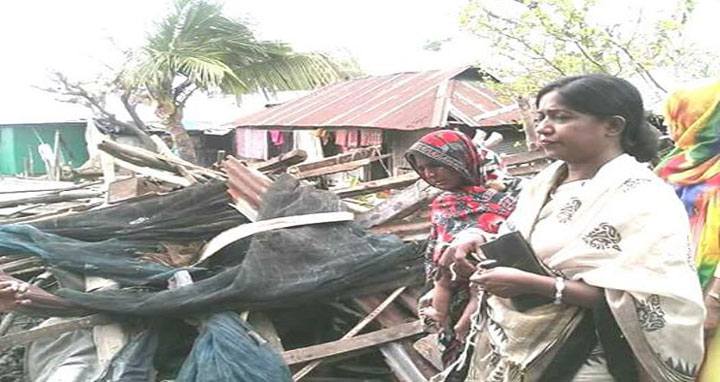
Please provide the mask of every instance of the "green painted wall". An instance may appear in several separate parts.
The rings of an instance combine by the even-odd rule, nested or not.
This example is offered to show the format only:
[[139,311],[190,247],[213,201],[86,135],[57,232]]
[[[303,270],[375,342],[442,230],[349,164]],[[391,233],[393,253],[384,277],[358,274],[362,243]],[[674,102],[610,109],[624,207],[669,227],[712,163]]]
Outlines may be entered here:
[[13,135],[14,129],[8,128],[4,128],[0,127],[0,174],[14,174],[15,165],[15,161],[13,141]]
[[23,174],[25,164],[32,151],[32,175],[46,174],[45,166],[36,148],[43,142],[52,146],[54,142],[55,131],[59,131],[61,143],[60,148],[64,161],[74,168],[78,167],[87,161],[88,157],[85,138],[86,123],[82,122],[64,123],[17,124],[7,125],[0,125],[0,174],[9,175]]

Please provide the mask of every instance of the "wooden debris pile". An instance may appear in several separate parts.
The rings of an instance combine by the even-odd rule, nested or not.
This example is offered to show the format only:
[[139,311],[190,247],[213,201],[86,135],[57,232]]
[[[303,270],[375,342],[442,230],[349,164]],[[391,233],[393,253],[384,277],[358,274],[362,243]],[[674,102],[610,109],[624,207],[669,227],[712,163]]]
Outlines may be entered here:
[[[176,189],[214,182],[225,182],[233,205],[249,222],[224,232],[202,246],[195,242],[178,247],[171,243],[162,243],[167,252],[165,258],[148,252],[146,259],[175,267],[202,264],[220,248],[258,232],[302,225],[338,222],[353,219],[350,213],[317,214],[257,221],[257,217],[268,189],[278,174],[289,174],[303,181],[352,170],[386,158],[377,147],[366,148],[317,161],[305,162],[306,153],[296,150],[266,161],[249,164],[231,157],[223,158],[210,170],[179,159],[168,150],[161,150],[160,154],[106,140],[98,146],[111,160],[110,170],[104,172],[105,182],[97,181],[74,185],[66,184],[0,191],[0,224],[41,221],[66,214],[81,214],[88,210],[122,205],[138,199],[172,194]],[[426,381],[439,372],[438,348],[416,341],[424,335],[416,313],[418,299],[422,293],[420,286],[409,285],[386,293],[361,295],[336,301],[324,301],[302,307],[246,312],[244,316],[261,336],[281,355],[293,372],[293,380],[318,381],[382,380],[416,382]],[[357,225],[374,233],[396,235],[407,241],[423,242],[430,230],[425,207],[439,192],[412,173],[330,190],[344,200]],[[33,329],[0,337],[0,347],[5,348],[63,332],[109,324],[111,320],[102,315],[91,315],[53,326]],[[3,256],[0,252],[0,272],[29,279],[45,273],[45,267],[37,258],[29,256]],[[546,160],[537,152],[507,158],[513,175],[532,174],[544,166]],[[386,190],[396,190],[379,204],[363,205],[359,198]],[[126,171],[126,175],[115,172],[115,166]]]

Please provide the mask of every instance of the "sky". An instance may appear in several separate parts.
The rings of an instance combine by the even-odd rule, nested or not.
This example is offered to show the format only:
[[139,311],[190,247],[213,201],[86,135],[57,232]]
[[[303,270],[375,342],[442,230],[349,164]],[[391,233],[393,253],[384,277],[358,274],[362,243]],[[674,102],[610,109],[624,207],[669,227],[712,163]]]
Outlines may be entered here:
[[[384,74],[397,72],[435,69],[478,63],[487,45],[460,29],[458,14],[467,0],[226,0],[225,9],[228,14],[248,19],[259,38],[281,40],[289,43],[297,50],[342,51],[353,56],[366,74]],[[0,95],[0,123],[19,120],[52,118],[52,113],[74,115],[80,112],[61,104],[58,108],[52,96],[33,87],[47,85],[50,71],[60,71],[77,80],[91,80],[108,64],[118,63],[120,49],[139,45],[152,26],[152,21],[162,15],[170,2],[166,0],[5,0],[0,2],[0,41],[3,52],[0,80],[4,90]],[[713,26],[712,14],[720,14],[720,0],[701,0],[691,33],[701,46],[720,50],[720,40],[707,33]],[[422,49],[427,41],[452,38],[438,53]]]

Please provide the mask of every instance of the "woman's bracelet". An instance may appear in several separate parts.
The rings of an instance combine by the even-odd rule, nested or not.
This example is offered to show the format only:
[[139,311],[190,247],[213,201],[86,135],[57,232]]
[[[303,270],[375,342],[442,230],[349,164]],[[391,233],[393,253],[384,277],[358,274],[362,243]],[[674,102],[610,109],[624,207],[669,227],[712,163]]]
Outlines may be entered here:
[[557,305],[563,304],[562,303],[563,292],[565,288],[565,282],[564,278],[560,277],[556,277],[555,280],[555,287],[554,304]]

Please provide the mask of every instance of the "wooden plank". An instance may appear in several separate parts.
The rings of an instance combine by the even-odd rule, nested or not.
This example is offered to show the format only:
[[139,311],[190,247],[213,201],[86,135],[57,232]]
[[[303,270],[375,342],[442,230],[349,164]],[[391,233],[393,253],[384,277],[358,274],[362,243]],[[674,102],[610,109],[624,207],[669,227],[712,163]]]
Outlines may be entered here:
[[350,171],[369,164],[375,161],[387,158],[391,156],[389,153],[384,155],[374,156],[367,158],[344,163],[320,168],[310,170],[302,172],[292,170],[292,168],[288,168],[288,173],[299,179],[303,179],[325,175],[333,174],[341,172]]
[[[397,289],[364,318],[342,337],[341,340],[349,339],[357,334],[362,330],[388,307],[407,287],[401,287]],[[308,374],[323,361],[319,359],[307,365],[302,369],[293,375],[293,381],[298,381]]]
[[[92,181],[88,182],[85,182],[66,187],[39,188],[27,189],[13,190],[12,188],[9,190],[0,190],[0,195],[7,194],[35,193],[38,192],[56,192],[69,191],[88,187],[102,184],[102,181]],[[51,184],[64,183],[70,183],[68,182],[46,182]]]
[[422,321],[417,321],[407,323],[350,338],[335,341],[323,344],[287,351],[282,354],[285,362],[289,365],[320,359],[386,343],[395,341],[422,333],[423,329]]
[[44,337],[51,336],[56,336],[62,333],[111,323],[112,319],[107,316],[99,314],[92,315],[42,327],[34,328],[29,330],[0,337],[0,350],[32,342]]
[[10,200],[0,201],[0,208],[12,207],[24,204],[36,204],[55,203],[81,199],[88,199],[101,196],[104,192],[102,191],[92,191],[76,190],[74,191],[67,191],[54,194],[34,196]]
[[23,222],[23,223],[39,221],[41,220],[77,213],[83,211],[99,206],[103,204],[103,202],[96,202],[92,203],[88,203],[78,204],[71,207],[67,207],[46,213],[35,214],[35,215],[18,218],[8,219],[0,219],[0,224],[13,224]]
[[509,168],[507,171],[509,175],[516,176],[523,176],[532,175],[538,173],[544,169],[549,166],[549,162],[541,161],[536,162],[530,163],[526,165]]
[[395,194],[389,199],[381,203],[371,210],[359,216],[357,222],[364,228],[370,228],[394,219],[399,219],[409,215],[428,203],[433,198],[442,191],[431,186],[423,180],[419,180],[414,184]]
[[438,338],[438,334],[434,333],[426,336],[414,342],[413,347],[416,351],[436,368],[439,370],[443,370],[442,355]]
[[170,183],[186,187],[192,184],[190,181],[167,171],[159,170],[153,168],[140,166],[127,162],[118,158],[114,158],[115,164],[119,166],[139,174],[151,177]]
[[263,339],[267,341],[269,346],[278,353],[284,352],[282,341],[273,323],[265,313],[254,311],[249,313],[247,321]]
[[182,174],[178,169],[180,166],[186,170],[192,170],[197,171],[208,177],[222,180],[226,178],[223,173],[196,165],[181,159],[173,154],[167,156],[158,154],[142,148],[122,144],[109,140],[105,140],[98,144],[99,149],[117,158],[140,167],[149,167]]
[[543,150],[532,151],[524,152],[516,154],[502,156],[502,161],[505,166],[512,166],[530,162],[541,159],[547,158],[547,156]]
[[226,246],[232,243],[257,233],[277,229],[294,227],[306,225],[352,221],[354,218],[354,214],[347,212],[330,212],[328,213],[322,213],[299,215],[263,220],[256,222],[243,224],[225,231],[215,236],[205,247],[196,265],[202,262]]
[[[381,346],[381,352],[388,360],[388,365],[394,373],[403,380],[408,376],[412,376],[411,381],[420,381],[429,378],[438,373],[440,369],[436,369],[433,365],[425,361],[423,357],[413,348],[412,343],[407,340],[402,340],[395,344],[386,344]],[[378,316],[377,320],[383,327],[388,328],[403,324],[408,321],[407,315],[395,304],[390,306]],[[382,299],[382,295],[371,295],[369,296],[359,297],[352,300],[362,311],[367,312]],[[408,294],[408,288],[397,298],[401,302]],[[412,320],[417,319],[413,313]]]
[[301,163],[307,159],[307,153],[303,150],[293,150],[262,162],[257,162],[249,164],[250,167],[262,172],[272,172],[284,169],[291,166]]
[[385,224],[371,228],[370,231],[376,234],[388,234],[401,235],[410,233],[414,234],[419,233],[429,234],[431,228],[431,224],[429,219],[425,219],[421,222],[416,222],[389,224]]
[[293,166],[288,169],[288,173],[296,172],[299,173],[306,172],[312,170],[345,163],[367,158],[379,152],[381,146],[369,146],[371,147],[357,149],[330,157],[303,163]]
[[362,183],[352,187],[332,190],[335,194],[342,198],[353,197],[372,193],[388,189],[397,189],[406,187],[416,182],[419,178],[418,174],[412,172],[398,176]]
[[162,191],[142,177],[130,177],[124,179],[116,180],[110,183],[108,187],[108,193],[107,197],[108,203],[115,203],[147,194],[154,191]]

